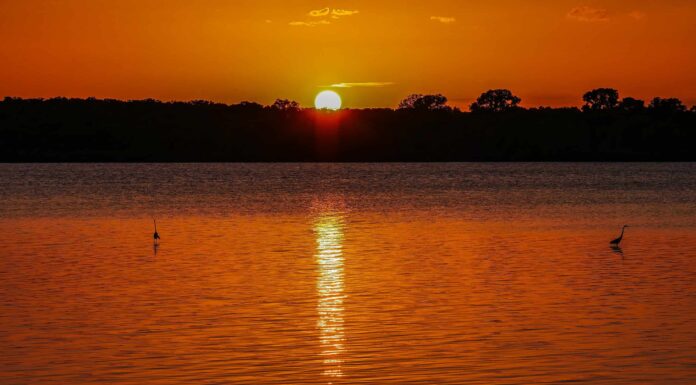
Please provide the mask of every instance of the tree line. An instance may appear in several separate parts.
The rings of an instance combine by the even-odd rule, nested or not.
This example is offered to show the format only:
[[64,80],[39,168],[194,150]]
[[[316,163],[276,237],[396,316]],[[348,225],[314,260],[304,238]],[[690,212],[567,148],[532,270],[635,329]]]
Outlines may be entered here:
[[[662,112],[687,112],[687,106],[677,98],[665,98],[655,97],[647,106],[645,101],[629,97],[620,99],[618,90],[610,88],[599,88],[587,92],[583,96],[584,105],[581,110],[586,112],[597,111],[616,111],[639,112],[647,109]],[[520,104],[522,99],[506,89],[495,89],[484,92],[475,102],[470,105],[470,112],[503,112],[517,109],[521,109]],[[398,109],[447,110],[452,110],[447,104],[448,99],[441,94],[429,95],[414,94],[401,101]],[[692,106],[689,112],[696,112],[696,106]]]
[[13,162],[74,161],[83,162],[296,161],[696,161],[696,108],[689,109],[677,98],[656,98],[648,102],[628,97],[621,99],[617,90],[600,87],[583,95],[584,106],[555,108],[521,108],[521,99],[507,89],[485,91],[470,107],[470,113],[450,107],[446,96],[413,94],[404,99],[396,109],[382,108],[328,112],[304,109],[295,101],[280,99],[267,107],[251,101],[230,105],[205,101],[179,102],[161,102],[153,99],[133,101],[58,98],[44,99],[6,98],[0,102],[0,161]]
[[[689,109],[680,99],[655,97],[648,104],[643,100],[630,97],[620,98],[618,90],[610,88],[597,88],[585,93],[582,98],[584,104],[580,109],[585,112],[598,111],[616,111],[639,112],[647,109],[663,112],[696,112],[696,105]],[[522,99],[506,89],[493,89],[482,93],[470,107],[470,112],[502,112],[523,109],[520,105]],[[397,110],[446,111],[462,112],[458,108],[449,106],[447,97],[441,94],[411,94],[399,103]],[[270,106],[264,106],[255,102],[244,101],[236,105],[229,105],[202,100],[196,100],[188,102],[172,102],[177,105],[185,104],[196,105],[213,105],[254,109],[267,109],[283,111],[301,111],[302,108],[298,102],[286,99],[277,99]],[[46,100],[58,102],[89,102],[124,103],[120,100],[108,99],[99,100],[95,98],[79,99],[71,99],[60,97]],[[10,97],[5,97],[4,103],[9,104],[15,102],[43,102],[47,99],[26,99]],[[153,99],[129,101],[129,103],[166,103]],[[533,109],[548,109],[548,107],[538,107]]]
[[[587,92],[583,96],[583,102],[582,111],[614,111],[618,110],[632,112],[639,112],[647,109],[664,112],[686,112],[688,108],[680,99],[655,97],[648,104],[643,100],[630,97],[620,98],[618,90],[610,88],[599,88]],[[479,96],[475,102],[470,105],[470,112],[503,112],[521,108],[522,99],[506,89],[493,89],[485,92]],[[455,111],[460,112],[457,108],[448,107],[448,98],[441,94],[424,95],[420,94],[411,94],[399,103],[398,109],[403,110]],[[299,103],[285,99],[277,99],[269,108],[283,110],[301,110]],[[696,106],[692,106],[689,112],[696,112]]]

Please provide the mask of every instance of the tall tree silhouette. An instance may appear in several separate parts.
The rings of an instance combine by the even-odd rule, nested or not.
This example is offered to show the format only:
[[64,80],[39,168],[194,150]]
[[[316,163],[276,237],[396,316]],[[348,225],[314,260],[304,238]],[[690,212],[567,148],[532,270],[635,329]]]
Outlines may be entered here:
[[659,112],[669,113],[678,112],[683,112],[687,110],[687,107],[683,104],[681,100],[676,98],[665,98],[655,97],[651,102],[649,107],[653,110]]
[[504,89],[496,89],[494,90],[490,90],[482,94],[477,100],[477,101],[470,106],[471,112],[487,111],[496,112],[500,112],[517,108],[522,99],[514,95],[510,90]]
[[445,110],[450,110],[451,108],[447,104],[448,99],[444,96],[440,94],[432,95],[412,94],[400,102],[399,107],[400,110],[417,110],[422,111]]
[[619,103],[619,94],[617,90],[609,88],[598,88],[584,94],[583,99],[585,103],[583,107],[583,111],[603,111],[616,109]]

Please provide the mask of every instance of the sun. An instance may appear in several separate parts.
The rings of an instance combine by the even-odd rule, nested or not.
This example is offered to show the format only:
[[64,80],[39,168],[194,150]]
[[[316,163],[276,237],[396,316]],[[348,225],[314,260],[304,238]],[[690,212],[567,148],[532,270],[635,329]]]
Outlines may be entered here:
[[315,105],[316,109],[320,109],[331,110],[335,111],[340,109],[342,105],[342,101],[340,95],[333,91],[323,91],[317,95],[315,101]]

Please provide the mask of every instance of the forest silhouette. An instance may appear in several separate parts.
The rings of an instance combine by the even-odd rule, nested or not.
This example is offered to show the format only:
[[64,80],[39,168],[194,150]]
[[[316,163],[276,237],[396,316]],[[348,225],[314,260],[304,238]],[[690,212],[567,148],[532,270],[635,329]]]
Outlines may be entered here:
[[302,108],[294,101],[280,99],[268,107],[248,101],[233,105],[203,101],[181,102],[161,102],[156,100],[42,99],[6,98],[0,102],[0,162],[201,162],[426,161],[696,161],[696,108],[688,109],[680,100],[673,98],[656,98],[648,103],[629,97],[621,99],[615,89],[600,88],[585,93],[582,108],[521,108],[521,99],[508,90],[491,90],[482,94],[466,113],[448,106],[444,95],[410,95],[402,101],[397,109],[358,109],[333,112]]

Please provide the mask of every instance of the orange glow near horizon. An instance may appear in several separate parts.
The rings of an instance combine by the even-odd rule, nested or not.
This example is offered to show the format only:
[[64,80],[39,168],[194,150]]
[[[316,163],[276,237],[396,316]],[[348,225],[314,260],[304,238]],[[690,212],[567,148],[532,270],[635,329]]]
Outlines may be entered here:
[[506,87],[522,98],[524,106],[580,105],[582,92],[598,87],[616,87],[622,95],[648,99],[656,96],[681,98],[688,106],[696,103],[696,45],[692,36],[696,35],[696,3],[683,0],[608,0],[604,1],[540,0],[530,4],[507,0],[497,2],[442,0],[423,3],[388,0],[378,2],[363,0],[322,2],[306,0],[289,1],[207,0],[192,2],[178,0],[58,1],[25,0],[0,2],[0,96],[37,97],[96,97],[100,98],[182,100],[203,99],[231,103],[247,100],[268,104],[277,98],[295,99],[307,108],[321,89],[339,90],[347,108],[393,107],[409,93],[443,93],[454,106],[465,107],[485,90]]

